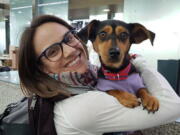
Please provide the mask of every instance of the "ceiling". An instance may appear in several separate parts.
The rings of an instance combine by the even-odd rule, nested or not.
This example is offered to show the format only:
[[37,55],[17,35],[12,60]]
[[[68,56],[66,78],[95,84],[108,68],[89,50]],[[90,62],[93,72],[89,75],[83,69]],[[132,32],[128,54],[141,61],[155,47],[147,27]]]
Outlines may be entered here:
[[9,0],[0,0],[0,3],[9,3]]
[[[46,3],[50,3],[64,1],[68,1],[69,5],[69,19],[83,19],[83,17],[87,19],[89,16],[90,15],[94,15],[103,14],[106,12],[103,10],[108,9],[110,9],[111,12],[123,12],[123,4],[124,0],[39,0],[39,4]],[[3,18],[9,14],[9,4],[11,8],[24,7],[33,5],[32,4],[32,0],[0,0],[0,21],[2,21],[6,18]],[[7,7],[4,11],[1,5],[3,5],[1,4],[8,5],[8,9]],[[112,7],[114,8],[111,8]]]
[[[92,15],[96,15],[112,13],[123,12],[124,2],[124,0],[69,0],[69,18],[70,20],[81,19],[89,19],[89,16]],[[107,11],[108,10],[110,11]]]

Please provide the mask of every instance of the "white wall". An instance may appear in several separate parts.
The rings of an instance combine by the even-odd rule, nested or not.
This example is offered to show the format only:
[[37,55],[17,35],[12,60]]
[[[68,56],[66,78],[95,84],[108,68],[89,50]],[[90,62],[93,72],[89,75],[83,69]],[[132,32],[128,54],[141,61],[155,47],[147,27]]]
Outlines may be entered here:
[[124,0],[124,13],[123,17],[126,22],[138,22],[142,24],[147,28],[152,31],[156,33],[156,37],[155,39],[154,46],[152,47],[149,41],[150,40],[148,40],[144,42],[140,45],[135,45],[131,48],[131,52],[142,54],[147,59],[150,64],[156,68],[157,68],[157,59],[179,59],[180,57],[180,0]]

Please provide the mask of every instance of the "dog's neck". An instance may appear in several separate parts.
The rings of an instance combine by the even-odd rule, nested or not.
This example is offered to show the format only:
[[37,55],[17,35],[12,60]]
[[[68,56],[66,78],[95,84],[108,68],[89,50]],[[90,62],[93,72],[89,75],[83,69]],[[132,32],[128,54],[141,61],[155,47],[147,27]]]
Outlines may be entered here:
[[117,68],[113,68],[105,65],[102,61],[100,57],[100,60],[101,64],[101,68],[103,68],[107,70],[112,73],[117,73],[127,67],[130,62],[130,57],[128,54],[124,59],[122,65],[121,66]]
[[122,65],[118,68],[113,68],[109,67],[102,63],[101,59],[100,58],[101,63],[101,67],[98,73],[98,75],[100,78],[104,78],[110,80],[122,80],[127,79],[127,76],[133,72],[136,72],[135,68],[130,62],[130,57],[131,56],[127,55],[124,60]]

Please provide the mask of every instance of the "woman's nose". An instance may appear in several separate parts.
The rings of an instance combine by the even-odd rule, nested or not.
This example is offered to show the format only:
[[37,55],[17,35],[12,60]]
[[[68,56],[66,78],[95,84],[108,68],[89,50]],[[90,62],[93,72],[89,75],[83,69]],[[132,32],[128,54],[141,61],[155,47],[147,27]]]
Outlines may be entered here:
[[76,51],[76,48],[66,45],[63,45],[63,54],[64,58],[68,57],[69,56],[74,52]]

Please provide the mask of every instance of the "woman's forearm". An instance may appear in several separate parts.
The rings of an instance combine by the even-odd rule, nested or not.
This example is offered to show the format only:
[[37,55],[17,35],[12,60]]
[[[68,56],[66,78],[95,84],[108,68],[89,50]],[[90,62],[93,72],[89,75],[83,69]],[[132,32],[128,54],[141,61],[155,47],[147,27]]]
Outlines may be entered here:
[[[125,107],[118,102],[117,99],[103,92],[94,91],[79,95],[68,99],[60,103],[56,104],[55,111],[55,119],[56,127],[64,131],[60,130],[61,135],[74,132],[72,133],[77,133],[77,135],[85,135],[94,134],[98,135],[101,133],[109,132],[128,131],[139,130],[152,127],[171,122],[175,120],[180,117],[180,98],[176,94],[172,88],[162,75],[161,75],[155,70],[147,66],[146,62],[138,58],[132,62],[140,72],[147,88],[151,94],[158,98],[160,103],[160,107],[158,111],[154,114],[152,113],[148,114],[148,112],[141,106],[134,108],[130,109]],[[59,122],[63,128],[59,127],[58,124]],[[62,114],[58,114],[61,110]],[[62,124],[65,123],[65,125]]]
[[153,95],[160,96],[167,96],[176,100],[179,101],[180,98],[177,95],[166,79],[156,70],[149,66],[143,57],[139,56],[131,62],[133,63],[133,64],[140,73],[146,86],[151,94]]

